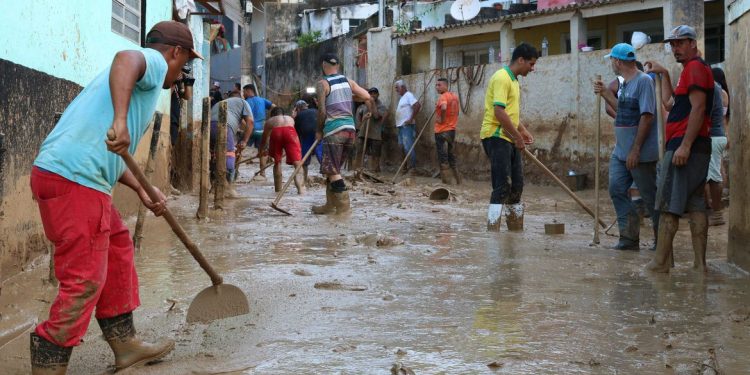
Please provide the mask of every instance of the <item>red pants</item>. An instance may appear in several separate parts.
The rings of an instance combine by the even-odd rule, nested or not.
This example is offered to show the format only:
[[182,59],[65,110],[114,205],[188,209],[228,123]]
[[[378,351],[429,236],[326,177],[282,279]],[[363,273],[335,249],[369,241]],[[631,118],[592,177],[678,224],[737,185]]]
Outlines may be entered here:
[[298,136],[294,127],[290,126],[279,127],[273,128],[270,137],[269,156],[273,157],[276,163],[280,163],[282,158],[282,153],[286,151],[286,163],[290,165],[302,159],[300,142]]
[[130,234],[112,203],[109,195],[83,186],[52,173],[34,167],[31,177],[31,187],[34,198],[38,204],[46,237],[55,244],[54,260],[55,274],[59,282],[58,294],[50,308],[49,318],[36,327],[36,333],[51,342],[64,347],[77,346],[85,334],[93,311],[96,307],[96,318],[109,318],[130,312],[139,306],[138,283],[134,262],[134,250]]

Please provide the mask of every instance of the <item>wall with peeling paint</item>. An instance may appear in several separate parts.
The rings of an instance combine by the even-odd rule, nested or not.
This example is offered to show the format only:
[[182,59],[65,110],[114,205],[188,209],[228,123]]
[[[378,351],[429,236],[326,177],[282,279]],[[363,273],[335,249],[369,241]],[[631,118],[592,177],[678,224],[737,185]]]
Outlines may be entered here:
[[[608,82],[615,78],[610,65],[603,57],[609,50],[579,54],[580,76],[576,72],[576,62],[571,54],[548,56],[538,60],[534,71],[527,76],[519,78],[521,90],[521,120],[535,137],[534,152],[553,171],[561,176],[570,169],[593,175],[594,167],[596,119],[595,102],[597,97],[593,94],[592,81],[598,73]],[[468,84],[467,71],[452,69],[402,76],[416,97],[423,97],[422,110],[418,118],[418,126],[422,125],[435,107],[437,96],[434,89],[435,81],[441,76],[452,79],[450,90],[459,94],[462,108],[457,129],[457,149],[459,163],[465,174],[480,177],[489,177],[489,165],[481,145],[479,134],[484,113],[484,99],[486,88],[492,74],[503,66],[499,64],[490,64],[485,67],[480,83],[476,86]],[[614,145],[613,122],[602,109],[601,115],[602,123],[601,164],[602,180],[606,182],[608,158]],[[417,146],[418,164],[429,169],[438,170],[431,123]],[[651,44],[638,51],[638,60],[672,61],[660,44]],[[543,179],[541,171],[530,165],[526,172],[531,181]],[[393,82],[392,74],[379,77],[369,77],[373,82]],[[391,112],[397,106],[398,95],[392,95],[389,101]]]
[[[306,87],[313,87],[318,80],[322,78],[322,73],[320,65],[320,56],[325,52],[335,52],[341,61],[341,67],[340,72],[351,79],[355,79],[354,75],[356,71],[355,62],[356,48],[354,40],[346,35],[342,35],[305,48],[298,49],[267,58],[266,63],[268,73],[266,97],[276,104],[288,108],[304,94]],[[289,67],[296,67],[294,70]]]
[[[49,249],[50,245],[44,235],[37,208],[31,197],[29,177],[33,161],[43,140],[55,125],[54,112],[62,112],[89,81],[110,64],[115,53],[120,50],[138,48],[137,44],[111,31],[111,1],[70,0],[66,1],[0,1],[0,14],[6,15],[0,26],[0,140],[0,259],[0,281],[20,270],[36,257]],[[167,157],[169,130],[169,92],[165,89],[157,109],[165,114],[157,169],[168,170]],[[159,21],[171,19],[173,3],[169,0],[148,0],[145,18],[147,30]],[[118,187],[114,195],[115,204],[126,214],[132,213],[137,206],[137,196]],[[136,151],[136,160],[143,164],[151,135],[149,131]],[[156,176],[155,183],[162,188],[166,182],[166,171],[162,177]]]

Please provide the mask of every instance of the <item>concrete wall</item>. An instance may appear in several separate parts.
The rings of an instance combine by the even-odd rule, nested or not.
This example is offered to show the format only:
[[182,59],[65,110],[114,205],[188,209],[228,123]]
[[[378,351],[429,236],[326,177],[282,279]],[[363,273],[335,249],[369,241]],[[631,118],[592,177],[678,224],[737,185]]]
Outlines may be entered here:
[[731,52],[726,61],[726,74],[731,96],[731,116],[729,124],[729,178],[731,182],[730,195],[728,241],[728,259],[742,267],[750,272],[750,212],[747,207],[750,200],[750,176],[747,172],[750,167],[750,134],[750,72],[747,68],[747,63],[750,59],[750,48],[747,41],[750,30],[750,1],[735,1],[735,7],[745,6],[745,13],[734,21],[728,28],[728,41],[731,47]]
[[307,87],[313,87],[318,80],[322,78],[322,72],[320,66],[320,55],[325,52],[335,52],[341,61],[341,68],[339,72],[355,80],[356,65],[356,41],[346,35],[342,35],[308,47],[291,51],[267,58],[266,62],[268,75],[266,97],[276,104],[290,109],[293,102],[301,97]]
[[[596,74],[600,74],[608,81],[614,79],[610,66],[603,56],[610,50],[604,50],[580,54],[578,63],[571,54],[549,56],[538,60],[534,72],[519,79],[521,87],[521,120],[537,139],[533,149],[539,158],[558,175],[562,175],[570,169],[593,175],[594,156],[596,151],[595,134],[596,129],[595,102],[596,98],[591,88],[591,83]],[[492,74],[503,66],[497,64],[486,65],[482,81],[478,86],[470,87],[462,71],[459,81],[451,83],[451,91],[460,92],[461,104],[466,110],[461,112],[457,132],[459,162],[465,173],[481,178],[489,176],[489,167],[482,149],[479,134],[484,113],[484,98],[487,85]],[[423,108],[418,120],[420,127],[434,108],[437,97],[433,86],[438,77],[455,77],[456,69],[451,69],[404,76],[403,77],[416,97],[424,95]],[[601,170],[604,182],[606,180],[606,162],[613,147],[614,137],[612,120],[601,110],[602,127]],[[428,136],[421,140],[417,149],[420,164],[425,167],[436,169],[437,165],[433,137]],[[668,62],[672,58],[665,54],[661,44],[650,44],[638,52],[640,60],[653,59]],[[529,164],[526,174],[533,180],[542,176],[539,170]],[[395,108],[398,98],[390,97],[389,101],[391,110]],[[575,70],[576,64],[580,64],[580,79],[576,78]],[[388,76],[384,76],[377,81],[386,82]],[[427,135],[432,129],[432,123],[428,128]]]
[[[116,51],[137,48],[137,44],[111,31],[111,2],[101,1],[70,0],[63,2],[24,1],[20,2],[0,1],[0,13],[6,15],[0,26],[0,99],[0,178],[0,281],[22,269],[30,260],[46,251],[49,245],[44,236],[36,205],[31,198],[29,179],[32,163],[42,142],[54,125],[54,113],[64,111],[67,105],[88,82],[110,64]],[[169,0],[151,0],[147,3],[145,32],[157,22],[171,18],[173,3]],[[169,93],[165,90],[157,109],[165,114],[161,134],[163,141],[157,167],[166,170],[169,133]],[[125,214],[132,213],[137,206],[136,195],[117,187],[113,199]],[[135,158],[143,163],[150,138],[150,133],[143,138]],[[166,181],[166,172],[157,177],[157,185],[164,187]]]
[[[266,38],[268,45],[268,52],[271,56],[286,52],[297,48],[296,40],[300,35],[302,28],[304,18],[298,17],[308,5],[302,4],[274,3],[266,2],[264,6],[268,16],[267,21]],[[330,19],[328,25],[330,30]]]
[[[136,47],[133,42],[111,31],[111,1],[68,0],[66,1],[0,1],[0,14],[6,15],[0,25],[0,56],[15,63],[71,81],[84,86],[112,60],[113,52]],[[148,0],[147,4],[146,19],[147,29],[159,21],[171,19],[172,11],[172,0]]]

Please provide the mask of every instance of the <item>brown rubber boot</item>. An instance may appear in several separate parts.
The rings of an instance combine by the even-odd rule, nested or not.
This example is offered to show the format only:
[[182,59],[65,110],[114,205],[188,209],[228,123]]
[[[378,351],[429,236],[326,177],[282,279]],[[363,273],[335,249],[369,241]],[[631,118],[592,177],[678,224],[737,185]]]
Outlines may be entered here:
[[132,313],[127,313],[112,318],[98,319],[97,320],[105,338],[115,355],[115,372],[131,367],[139,366],[160,360],[174,349],[175,343],[173,340],[162,340],[156,344],[149,343],[136,338],[136,332],[133,323]]
[[707,240],[708,222],[706,212],[691,212],[689,221],[691,234],[692,244],[694,252],[694,264],[693,269],[702,272],[706,272],[706,256]]
[[441,164],[440,167],[440,175],[442,183],[446,185],[452,185],[453,181],[453,178],[452,171],[448,165],[446,164]]
[[461,185],[462,183],[462,178],[460,173],[457,167],[453,167],[452,169],[454,179],[455,177],[456,185]]
[[39,336],[34,331],[30,335],[30,347],[32,375],[66,375],[67,366],[72,352],[73,347],[61,347]]
[[524,227],[524,209],[522,203],[517,203],[506,206],[506,223],[508,231],[523,231]]
[[225,193],[225,197],[229,199],[235,199],[239,198],[239,195],[236,190],[233,183],[230,183],[230,184],[226,186]]
[[316,206],[312,206],[312,213],[321,215],[336,213],[336,207],[333,202],[333,193],[331,190],[330,182],[328,182],[326,186],[326,202],[324,205]]
[[662,273],[668,273],[673,264],[673,243],[674,237],[679,227],[679,217],[673,214],[662,212],[659,218],[659,231],[657,241],[656,251],[653,258],[646,266],[647,271]]
[[338,214],[343,214],[351,212],[349,193],[348,191],[342,191],[344,192],[334,193],[332,192],[333,203]]

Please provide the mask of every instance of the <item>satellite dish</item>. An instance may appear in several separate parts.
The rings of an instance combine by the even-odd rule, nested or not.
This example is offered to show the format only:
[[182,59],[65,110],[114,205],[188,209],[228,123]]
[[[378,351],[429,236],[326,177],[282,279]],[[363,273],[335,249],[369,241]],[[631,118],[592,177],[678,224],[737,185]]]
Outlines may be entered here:
[[452,17],[457,20],[464,21],[470,20],[478,15],[480,11],[481,6],[478,0],[456,0],[451,6],[450,12]]

